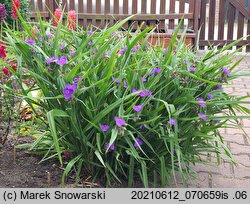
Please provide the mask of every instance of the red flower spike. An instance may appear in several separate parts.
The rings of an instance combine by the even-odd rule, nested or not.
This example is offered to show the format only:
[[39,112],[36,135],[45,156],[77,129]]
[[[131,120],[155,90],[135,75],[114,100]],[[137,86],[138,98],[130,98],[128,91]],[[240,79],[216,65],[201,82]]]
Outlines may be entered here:
[[2,70],[4,75],[7,76],[9,75],[9,70],[5,67],[3,67]]
[[18,17],[17,9],[19,12],[20,8],[20,4],[19,0],[13,0],[12,5],[12,18],[16,20]]
[[0,42],[0,58],[5,59],[6,57],[6,47],[4,42]]
[[56,26],[58,26],[58,22],[60,19],[62,14],[62,10],[59,8],[57,8],[54,13],[55,18],[54,21],[54,26],[58,27]]
[[67,27],[71,29],[76,30],[76,15],[75,10],[72,10],[68,12],[68,23]]

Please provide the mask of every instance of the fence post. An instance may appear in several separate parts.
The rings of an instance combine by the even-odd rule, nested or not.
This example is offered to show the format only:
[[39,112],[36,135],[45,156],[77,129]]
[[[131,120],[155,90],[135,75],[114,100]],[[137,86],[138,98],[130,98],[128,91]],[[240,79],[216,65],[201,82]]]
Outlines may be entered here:
[[200,40],[196,37],[198,36],[199,27],[199,23],[201,8],[201,0],[195,0],[195,5],[193,15],[193,28],[194,32],[196,35],[195,39],[194,40],[193,45],[196,45],[197,44],[197,40]]

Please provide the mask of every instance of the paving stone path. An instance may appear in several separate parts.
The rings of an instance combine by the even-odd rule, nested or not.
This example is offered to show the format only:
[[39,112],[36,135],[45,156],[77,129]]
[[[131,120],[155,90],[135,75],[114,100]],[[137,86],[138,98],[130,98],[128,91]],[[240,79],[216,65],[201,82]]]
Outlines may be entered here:
[[[233,129],[222,129],[221,132],[224,138],[226,144],[232,152],[233,156],[237,163],[236,166],[222,159],[221,165],[217,167],[215,158],[208,158],[214,166],[208,166],[200,164],[194,166],[198,173],[198,178],[191,181],[188,187],[213,188],[229,188],[227,187],[236,188],[250,188],[250,119],[244,119],[240,122],[246,127],[244,129],[248,135],[248,138],[241,130]],[[230,93],[237,96],[243,96],[250,95],[250,76],[244,76],[239,78],[232,81],[232,83],[225,90]],[[250,55],[246,55],[240,64],[237,69],[241,72],[250,73]],[[244,105],[250,109],[250,104]],[[250,102],[249,97],[246,101]],[[238,58],[242,56],[237,56]]]

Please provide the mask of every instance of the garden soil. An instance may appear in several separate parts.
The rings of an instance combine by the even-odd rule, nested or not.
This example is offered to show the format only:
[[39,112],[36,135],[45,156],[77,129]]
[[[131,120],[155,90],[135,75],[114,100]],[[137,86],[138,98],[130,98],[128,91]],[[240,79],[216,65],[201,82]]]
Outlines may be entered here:
[[[59,187],[61,182],[62,171],[57,164],[50,161],[46,162],[39,163],[42,158],[32,154],[27,150],[21,149],[16,149],[16,158],[14,163],[14,146],[18,144],[28,143],[32,141],[31,137],[9,137],[7,142],[0,151],[0,187],[3,188],[21,187],[25,188],[32,187]],[[50,175],[50,181],[48,181],[48,175]]]

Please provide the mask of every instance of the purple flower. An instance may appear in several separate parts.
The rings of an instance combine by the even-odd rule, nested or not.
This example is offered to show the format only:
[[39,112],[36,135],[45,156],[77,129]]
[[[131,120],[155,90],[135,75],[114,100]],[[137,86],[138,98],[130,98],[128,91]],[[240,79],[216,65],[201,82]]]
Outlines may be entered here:
[[132,91],[132,93],[134,93],[138,91],[138,89],[137,88],[133,88]]
[[72,58],[75,54],[75,52],[71,51],[70,50],[69,54]]
[[163,49],[163,53],[166,54],[167,54],[168,50],[167,49]]
[[127,88],[127,83],[125,79],[124,79],[123,83],[123,87],[126,88]]
[[136,148],[142,145],[143,145],[144,142],[138,137],[135,138],[134,147]]
[[61,65],[63,65],[67,64],[67,60],[66,56],[61,56],[59,60],[56,61],[56,64]]
[[123,127],[121,126],[125,125],[125,120],[120,118],[116,116],[114,117],[116,118],[114,118],[117,126],[119,127]]
[[94,34],[94,32],[92,31],[87,31],[87,34],[90,35]]
[[41,43],[43,39],[42,38],[42,37],[39,37],[38,39]]
[[65,45],[61,45],[60,48],[62,50],[64,50],[66,48]]
[[80,77],[77,77],[74,79],[74,83],[78,83],[82,78],[82,76],[78,76]]
[[66,86],[63,90],[63,95],[64,93],[65,100],[69,100],[74,93],[77,88],[77,84],[72,84],[74,85],[68,84],[66,84]]
[[161,72],[162,68],[155,68],[152,70],[152,74],[157,74]]
[[144,126],[143,124],[139,126],[140,131],[141,130],[145,127]]
[[171,118],[168,123],[172,126],[175,126],[176,124],[176,120]]
[[226,73],[224,74],[228,75],[232,72],[231,71],[224,67],[223,68],[223,73]]
[[210,100],[212,99],[212,94],[210,93],[207,94],[207,99]]
[[221,84],[217,84],[216,87],[216,89],[222,89],[222,85]]
[[110,150],[113,151],[115,150],[115,146],[113,142],[110,146],[110,143],[106,143],[105,146],[105,148]]
[[136,112],[140,112],[143,108],[143,106],[141,105],[137,105],[133,106],[133,108]]
[[198,117],[202,118],[201,119],[201,120],[206,121],[206,115],[201,113],[198,113]]
[[49,64],[53,62],[56,62],[57,58],[56,60],[56,57],[51,57],[53,58],[47,58],[46,60],[47,64]]
[[32,39],[27,39],[26,42],[31,45],[35,45],[35,41]]
[[107,132],[109,129],[109,125],[101,125],[101,128],[103,132]]
[[222,121],[220,120],[215,120],[215,123],[220,123]]
[[134,53],[141,48],[139,47],[141,46],[137,45],[131,49],[132,53]]
[[149,96],[147,97],[152,97],[152,92],[148,90],[145,89],[139,93],[140,98],[141,97],[144,97]]
[[95,49],[94,48],[93,53],[96,53],[97,51],[97,49]]
[[112,76],[112,80],[117,83],[117,84],[121,82],[121,80],[117,79],[113,77]]
[[143,83],[147,81],[147,79],[143,77],[141,79]]
[[196,70],[197,69],[193,66],[192,65],[189,69],[190,72],[194,73]]
[[122,55],[126,52],[127,48],[127,46],[124,47],[124,48],[118,51],[118,54]]
[[89,47],[91,45],[93,45],[93,40],[89,40],[88,43]]
[[205,106],[206,108],[206,106],[205,102],[203,98],[199,98],[198,101],[200,104],[199,105],[204,108]]
[[186,64],[187,64],[187,60],[185,59],[183,59],[183,63]]
[[51,33],[49,33],[47,34],[46,35],[49,40],[52,36]]

